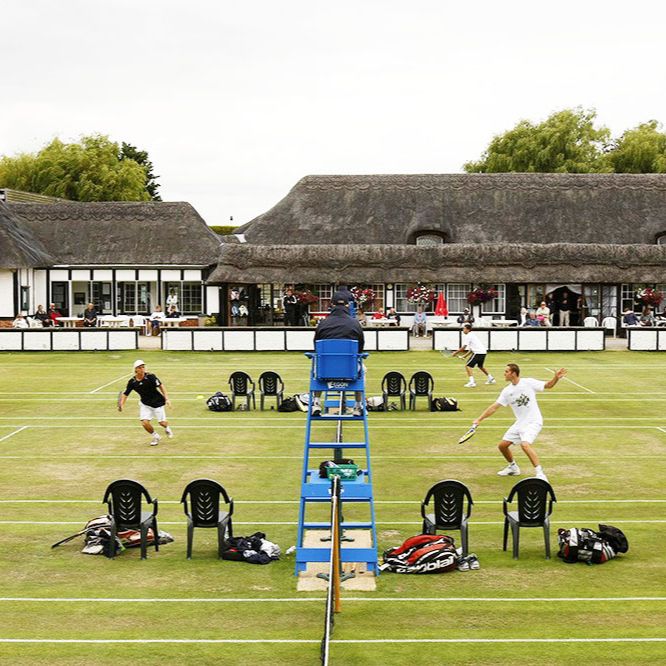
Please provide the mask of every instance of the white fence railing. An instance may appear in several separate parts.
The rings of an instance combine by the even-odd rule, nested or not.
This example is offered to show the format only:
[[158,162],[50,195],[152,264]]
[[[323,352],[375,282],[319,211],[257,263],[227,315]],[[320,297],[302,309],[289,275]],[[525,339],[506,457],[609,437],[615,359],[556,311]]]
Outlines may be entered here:
[[[162,349],[172,351],[313,351],[314,328],[186,328],[166,329],[162,331]],[[365,351],[405,351],[409,349],[409,329],[405,328],[389,327],[364,331],[365,341]]]
[[55,328],[53,329],[0,329],[0,351],[84,351],[107,350],[129,350],[138,349],[138,329],[65,329]]

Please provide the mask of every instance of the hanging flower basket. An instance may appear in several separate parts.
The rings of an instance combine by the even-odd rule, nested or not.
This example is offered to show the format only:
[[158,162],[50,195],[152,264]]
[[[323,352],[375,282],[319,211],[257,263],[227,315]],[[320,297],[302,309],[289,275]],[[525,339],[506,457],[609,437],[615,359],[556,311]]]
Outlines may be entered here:
[[481,286],[471,291],[467,295],[467,300],[469,304],[474,305],[482,304],[494,300],[498,295],[498,291],[493,288],[485,287]]
[[664,297],[663,292],[648,287],[636,292],[635,299],[638,304],[655,307],[661,304]]
[[366,306],[370,306],[375,300],[375,293],[373,289],[368,287],[367,288],[355,286],[350,289],[351,294],[361,310],[363,310]]
[[318,296],[310,291],[308,288],[304,290],[296,293],[297,298],[299,302],[303,304],[310,305],[314,304],[318,302]]
[[423,305],[428,304],[436,300],[437,296],[437,292],[424,283],[418,283],[417,285],[408,289],[406,293],[407,299],[410,303],[423,304]]

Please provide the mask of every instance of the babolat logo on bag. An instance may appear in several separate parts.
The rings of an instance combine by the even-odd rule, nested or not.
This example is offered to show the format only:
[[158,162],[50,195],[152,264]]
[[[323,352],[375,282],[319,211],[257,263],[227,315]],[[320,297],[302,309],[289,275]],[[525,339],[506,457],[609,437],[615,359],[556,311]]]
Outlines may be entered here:
[[223,393],[218,391],[218,392],[209,398],[206,403],[209,410],[216,412],[223,412],[232,410],[232,402],[230,398]]
[[404,574],[419,574],[442,573],[456,569],[458,557],[453,538],[446,535],[428,535],[422,534],[408,539],[400,546],[384,552],[383,557],[384,563],[380,566],[380,570]]

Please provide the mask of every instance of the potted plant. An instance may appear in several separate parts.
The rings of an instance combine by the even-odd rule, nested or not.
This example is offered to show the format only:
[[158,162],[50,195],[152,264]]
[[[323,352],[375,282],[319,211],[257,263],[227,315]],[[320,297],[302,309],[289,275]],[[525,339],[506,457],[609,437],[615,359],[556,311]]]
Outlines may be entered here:
[[409,288],[406,293],[408,302],[416,304],[426,305],[437,299],[437,292],[426,284],[419,282],[417,285]]
[[358,306],[359,310],[365,311],[367,307],[371,306],[375,299],[375,293],[373,289],[368,287],[363,287],[355,286],[350,289],[350,291],[353,297]]

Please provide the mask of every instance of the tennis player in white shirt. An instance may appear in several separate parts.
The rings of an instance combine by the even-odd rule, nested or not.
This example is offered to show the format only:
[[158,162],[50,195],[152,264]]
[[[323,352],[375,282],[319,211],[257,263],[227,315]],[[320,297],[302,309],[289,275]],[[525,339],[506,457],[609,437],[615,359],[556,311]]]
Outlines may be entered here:
[[504,378],[509,384],[501,392],[496,402],[491,405],[473,422],[474,427],[492,415],[501,407],[510,405],[516,418],[515,423],[507,430],[498,446],[508,465],[497,473],[501,476],[518,475],[520,470],[514,459],[510,446],[519,444],[534,467],[536,477],[548,481],[534,449],[533,444],[543,426],[543,418],[536,400],[536,393],[554,387],[568,372],[563,368],[556,371],[553,377],[547,382],[529,378],[521,378],[519,366],[510,362],[504,370]]
[[485,360],[487,353],[487,349],[476,335],[472,331],[472,324],[465,323],[462,330],[463,335],[462,342],[462,346],[456,351],[452,353],[453,357],[465,351],[471,352],[471,355],[467,362],[465,367],[468,377],[468,383],[463,386],[473,389],[476,385],[473,375],[473,368],[478,367],[487,377],[486,384],[496,384],[496,379],[485,369]]

